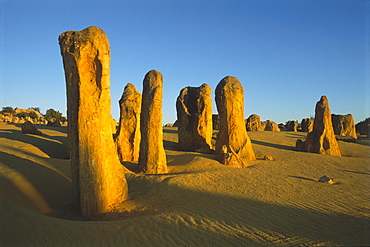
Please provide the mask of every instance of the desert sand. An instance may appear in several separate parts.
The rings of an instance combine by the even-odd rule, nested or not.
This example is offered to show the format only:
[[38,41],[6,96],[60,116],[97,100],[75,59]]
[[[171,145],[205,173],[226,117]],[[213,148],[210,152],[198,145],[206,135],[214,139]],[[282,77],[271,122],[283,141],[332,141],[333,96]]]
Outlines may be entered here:
[[[257,246],[266,244],[274,246],[295,246],[370,245],[370,146],[359,143],[339,142],[342,157],[294,151],[296,139],[305,139],[306,132],[275,132],[265,131],[248,133],[258,160],[245,160],[249,167],[241,169],[226,167],[218,163],[216,155],[177,151],[177,128],[164,128],[164,141],[169,173],[164,175],[147,175],[127,174],[130,199],[122,204],[119,211],[96,218],[84,219],[71,207],[71,196],[70,162],[66,157],[66,127],[49,127],[45,125],[34,125],[43,132],[42,136],[22,134],[20,124],[0,123],[0,246]],[[332,178],[336,184],[330,185],[316,181],[324,174]],[[124,162],[129,169],[135,169],[137,162]],[[271,155],[275,161],[261,160],[264,155]]]

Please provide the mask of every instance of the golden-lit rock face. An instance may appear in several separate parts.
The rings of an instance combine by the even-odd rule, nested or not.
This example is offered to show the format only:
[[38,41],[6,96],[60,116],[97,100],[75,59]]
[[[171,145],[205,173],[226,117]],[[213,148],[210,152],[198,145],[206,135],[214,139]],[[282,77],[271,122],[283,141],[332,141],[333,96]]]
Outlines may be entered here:
[[264,130],[267,131],[280,132],[280,127],[279,129],[278,124],[274,123],[276,122],[270,120],[266,120],[261,123],[261,126],[263,126]]
[[99,27],[89,27],[81,31],[69,31],[62,33],[59,37],[59,41],[65,73],[67,92],[68,140],[71,152],[72,175],[74,202],[79,203],[83,216],[91,216],[111,210],[112,205],[122,202],[128,198],[128,188],[123,169],[119,161],[112,136],[111,122],[110,75],[110,47],[107,36]]
[[140,93],[136,89],[135,85],[128,83],[125,88],[121,98],[119,102],[120,108],[120,116],[119,125],[117,133],[115,137],[115,141],[119,158],[122,161],[137,161],[139,156],[140,141],[141,137],[140,132],[140,123],[141,101],[142,98]]
[[262,129],[260,118],[261,117],[256,114],[251,114],[246,121],[246,127],[247,131],[262,131],[265,129]]
[[315,110],[315,117],[314,122],[313,131],[307,134],[306,142],[301,142],[303,141],[297,139],[296,148],[301,151],[305,151],[313,153],[317,153],[331,155],[342,156],[334,133],[329,105],[328,100],[326,96],[322,96],[319,102],[317,102]]
[[203,84],[199,87],[186,87],[181,90],[176,102],[178,126],[178,134],[179,148],[180,150],[204,152],[211,152],[212,146],[211,142],[212,138],[212,107],[211,90],[210,86],[206,84]]
[[143,82],[142,104],[141,108],[140,123],[141,139],[138,166],[139,164],[139,171],[148,174],[158,174],[167,173],[167,167],[166,156],[163,144],[162,119],[162,106],[163,84],[163,77],[161,73],[155,70],[150,70],[145,76]]
[[244,91],[241,84],[237,78],[230,76],[226,76],[217,85],[215,93],[215,98],[220,120],[220,129],[217,136],[216,147],[216,153],[220,153],[223,145],[229,145],[241,159],[256,160],[250,139],[249,138],[246,129],[244,117]]

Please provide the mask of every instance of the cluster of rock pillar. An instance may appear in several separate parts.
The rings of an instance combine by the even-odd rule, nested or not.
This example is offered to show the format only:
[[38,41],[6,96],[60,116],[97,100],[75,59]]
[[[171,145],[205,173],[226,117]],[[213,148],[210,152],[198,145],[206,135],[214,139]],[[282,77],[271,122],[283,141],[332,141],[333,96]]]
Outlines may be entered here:
[[[255,155],[245,127],[244,112],[244,91],[242,86],[238,79],[231,76],[227,76],[218,83],[215,93],[215,97],[218,113],[218,124],[217,129],[219,129],[216,142],[215,153],[219,155],[219,159],[221,163],[228,166],[241,168],[247,166],[242,159],[255,160]],[[198,87],[187,87],[181,90],[176,103],[178,127],[178,140],[180,149],[189,151],[210,152],[213,148],[211,142],[213,129],[212,122],[216,122],[212,113],[211,89],[206,83]]]
[[143,98],[131,83],[126,86],[120,101],[121,114],[119,128],[113,140],[112,135],[112,129],[109,123],[112,121],[111,113],[110,82],[110,44],[104,31],[97,27],[89,27],[81,31],[69,31],[62,33],[59,37],[59,42],[65,74],[67,93],[67,116],[69,120],[67,145],[70,153],[71,164],[73,203],[79,207],[83,216],[94,216],[113,210],[115,206],[128,199],[128,187],[125,174],[128,170],[122,166],[120,161],[128,161],[139,160],[139,168],[141,172],[154,174],[167,172],[166,158],[162,138],[162,93],[163,81],[162,76],[158,71],[152,70],[147,73],[143,82]]

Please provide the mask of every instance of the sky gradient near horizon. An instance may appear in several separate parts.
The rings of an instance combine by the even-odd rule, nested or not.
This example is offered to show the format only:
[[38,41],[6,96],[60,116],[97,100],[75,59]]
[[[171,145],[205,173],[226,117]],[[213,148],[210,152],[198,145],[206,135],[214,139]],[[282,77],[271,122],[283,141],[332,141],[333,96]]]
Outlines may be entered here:
[[[370,47],[370,1],[352,0],[290,1],[286,0],[204,1],[54,1],[0,0],[0,107],[9,106],[21,108],[40,107],[43,114],[49,107],[66,114],[66,94],[64,72],[58,42],[58,35],[69,30],[81,30],[89,26],[98,26],[106,32],[111,46],[111,82],[112,116],[119,120],[118,102],[126,84],[130,82],[141,92],[143,79],[148,70],[155,69],[162,73],[164,78],[163,107],[163,124],[174,122],[176,118],[175,101],[181,89],[187,86],[199,86],[206,82],[213,90],[212,99],[217,83],[227,75],[236,76],[243,85],[245,94],[245,118],[254,113],[260,115],[262,120],[270,119],[278,123],[314,116],[315,105],[322,95],[327,95],[332,114],[353,114],[356,123],[370,116]],[[214,103],[213,112],[218,113]]]

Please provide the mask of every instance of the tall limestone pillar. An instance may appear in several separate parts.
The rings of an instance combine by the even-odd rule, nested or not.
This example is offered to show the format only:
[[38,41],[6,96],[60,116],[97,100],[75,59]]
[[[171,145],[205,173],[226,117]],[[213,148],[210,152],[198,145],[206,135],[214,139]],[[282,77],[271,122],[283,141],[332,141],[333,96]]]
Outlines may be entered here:
[[329,104],[328,100],[326,96],[322,96],[318,102],[316,103],[314,123],[312,132],[308,133],[305,141],[298,139],[296,142],[296,150],[329,155],[341,156],[341,153],[334,132],[332,121],[332,117],[330,111]]
[[155,70],[150,70],[145,76],[143,82],[142,104],[141,108],[140,123],[141,139],[138,166],[139,164],[139,171],[148,174],[158,174],[167,173],[167,167],[166,156],[163,144],[162,115],[162,106],[163,84],[163,77],[161,73]]
[[62,33],[59,37],[59,43],[64,67],[67,91],[68,142],[71,153],[71,159],[73,194],[73,202],[79,205],[84,216],[91,216],[110,211],[114,204],[122,202],[128,198],[128,188],[123,168],[119,161],[112,136],[111,122],[110,75],[110,47],[107,36],[99,27],[89,27],[81,31],[69,31]]
[[119,102],[120,108],[120,116],[119,125],[117,133],[114,138],[117,148],[117,150],[120,161],[137,161],[139,156],[140,141],[141,137],[140,132],[140,123],[141,103],[142,97],[133,84],[128,83],[125,88],[121,98]]
[[208,84],[203,84],[199,87],[186,87],[181,90],[176,102],[178,126],[178,136],[179,148],[180,150],[204,152],[208,153],[212,151],[212,145],[211,143],[213,130],[212,125],[212,108],[211,89]]
[[218,84],[215,91],[215,97],[217,108],[219,114],[220,128],[216,142],[216,153],[219,154],[223,149],[224,145],[228,146],[227,148],[233,150],[241,159],[256,160],[255,155],[253,150],[251,141],[247,133],[244,118],[244,91],[242,85],[236,77],[226,76]]

